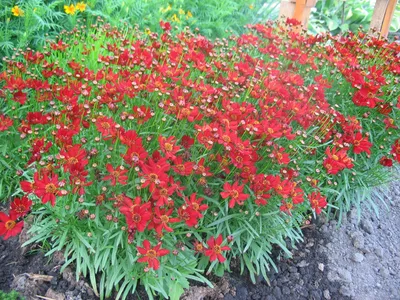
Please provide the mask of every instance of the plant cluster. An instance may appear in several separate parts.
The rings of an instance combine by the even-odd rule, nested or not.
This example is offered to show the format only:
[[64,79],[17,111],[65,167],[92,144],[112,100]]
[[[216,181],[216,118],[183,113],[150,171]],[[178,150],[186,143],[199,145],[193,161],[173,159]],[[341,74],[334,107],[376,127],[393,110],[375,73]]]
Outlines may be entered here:
[[246,34],[211,41],[199,34],[188,31],[175,32],[169,22],[160,22],[162,33],[144,33],[135,28],[116,29],[106,24],[65,32],[41,51],[23,50],[4,60],[7,68],[0,76],[0,136],[3,152],[2,159],[15,173],[16,188],[9,212],[0,213],[0,234],[6,238],[18,234],[28,213],[34,216],[30,231],[34,237],[26,243],[45,242],[51,245],[47,255],[60,251],[65,252],[65,267],[73,263],[78,275],[89,276],[93,289],[101,298],[108,297],[116,290],[115,298],[124,298],[141,283],[149,294],[178,299],[192,279],[210,284],[202,272],[220,275],[236,260],[242,272],[247,268],[253,281],[261,274],[268,281],[266,272],[274,263],[270,256],[273,245],[279,245],[288,256],[285,239],[295,242],[301,239],[301,227],[310,215],[324,213],[326,208],[344,211],[364,198],[371,187],[390,179],[392,175],[385,169],[400,161],[399,116],[400,100],[397,88],[400,72],[400,46],[358,33],[340,37],[303,35],[288,29],[297,22],[289,19],[286,25],[272,23],[249,25]]

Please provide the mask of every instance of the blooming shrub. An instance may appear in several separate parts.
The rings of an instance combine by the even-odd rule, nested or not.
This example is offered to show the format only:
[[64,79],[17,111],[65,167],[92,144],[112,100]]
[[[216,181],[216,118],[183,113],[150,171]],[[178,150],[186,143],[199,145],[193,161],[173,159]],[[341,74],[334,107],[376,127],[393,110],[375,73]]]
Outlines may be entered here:
[[230,260],[238,259],[241,270],[247,269],[254,282],[258,274],[267,278],[266,272],[274,263],[270,256],[272,245],[277,244],[288,254],[285,244],[286,237],[295,242],[301,238],[300,226],[312,214],[320,214],[328,207],[343,212],[365,195],[365,190],[391,177],[385,169],[400,161],[399,118],[399,93],[396,88],[400,72],[399,45],[368,37],[361,33],[341,37],[301,35],[273,23],[251,25],[246,34],[212,42],[191,32],[172,33],[170,23],[160,22],[164,34],[146,34],[133,30],[122,32],[107,25],[94,27],[87,33],[80,29],[64,34],[41,52],[18,51],[12,59],[6,59],[7,69],[0,75],[0,134],[8,164],[15,167],[19,186],[9,212],[1,214],[0,233],[6,238],[17,234],[27,213],[35,217],[30,232],[34,235],[27,243],[48,241],[53,246],[48,255],[63,250],[66,260],[64,267],[74,263],[78,275],[89,276],[95,292],[102,298],[110,296],[115,288],[118,298],[125,298],[141,282],[151,298],[156,294],[177,300],[192,279],[208,283],[202,272],[220,275],[230,268]]

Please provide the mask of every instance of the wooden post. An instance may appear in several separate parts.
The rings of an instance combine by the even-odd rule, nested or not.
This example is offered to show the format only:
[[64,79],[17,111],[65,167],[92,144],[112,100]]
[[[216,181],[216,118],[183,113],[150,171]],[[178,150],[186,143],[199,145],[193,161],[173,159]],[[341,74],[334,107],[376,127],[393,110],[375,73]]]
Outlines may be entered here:
[[286,17],[293,18],[301,22],[304,27],[308,26],[307,25],[311,10],[315,5],[317,1],[318,0],[283,0],[281,1],[280,12],[280,17]]
[[281,0],[279,17],[286,18],[292,18],[294,14],[295,6],[295,0]]
[[372,18],[370,25],[370,30],[377,30],[380,34],[381,37],[387,37],[390,28],[390,24],[394,13],[397,2],[397,0],[377,0],[375,4],[374,10]]

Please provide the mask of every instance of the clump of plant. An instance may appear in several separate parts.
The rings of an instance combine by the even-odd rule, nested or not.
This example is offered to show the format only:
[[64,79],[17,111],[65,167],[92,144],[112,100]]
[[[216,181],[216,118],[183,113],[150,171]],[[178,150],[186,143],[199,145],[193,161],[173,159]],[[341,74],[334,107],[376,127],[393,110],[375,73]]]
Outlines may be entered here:
[[0,291],[0,299],[5,300],[23,300],[24,298],[17,292],[13,290],[13,291],[8,292],[8,293],[1,290]]
[[63,250],[66,260],[64,267],[74,264],[78,275],[89,276],[94,291],[102,298],[109,297],[115,289],[118,298],[124,298],[142,284],[151,298],[157,295],[177,300],[192,279],[210,284],[205,275],[212,273],[220,275],[229,270],[231,259],[237,259],[242,272],[247,268],[253,281],[260,275],[267,279],[267,269],[275,266],[270,254],[273,245],[279,245],[288,256],[285,239],[295,242],[301,239],[301,226],[310,215],[324,213],[326,208],[342,212],[362,200],[371,187],[388,180],[392,175],[385,169],[400,161],[399,118],[399,92],[396,87],[400,72],[399,46],[358,33],[340,37],[303,35],[287,30],[293,19],[284,26],[273,23],[250,25],[246,34],[212,41],[191,31],[174,32],[168,22],[160,22],[162,33],[146,34],[130,27],[122,31],[107,25],[94,26],[87,34],[83,28],[76,28],[45,47],[43,51],[17,51],[12,58],[5,58],[7,68],[0,76],[0,139],[19,146],[7,154],[9,159],[15,159],[19,188],[15,191],[9,212],[0,213],[0,234],[7,238],[19,234],[26,214],[34,215],[30,243],[49,242],[53,247],[46,255]]

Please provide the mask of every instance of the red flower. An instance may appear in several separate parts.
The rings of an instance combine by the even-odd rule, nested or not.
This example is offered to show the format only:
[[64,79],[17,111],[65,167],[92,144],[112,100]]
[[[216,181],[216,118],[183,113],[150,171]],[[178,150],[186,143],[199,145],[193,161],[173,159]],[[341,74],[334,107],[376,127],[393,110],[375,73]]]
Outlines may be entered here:
[[150,193],[156,188],[157,184],[158,185],[162,182],[167,182],[169,178],[166,172],[169,172],[170,166],[164,157],[156,162],[152,159],[149,160],[148,163],[141,166],[142,170],[143,171],[138,174],[143,177],[142,186],[143,187],[149,186]]
[[152,192],[152,198],[157,201],[156,202],[155,206],[159,206],[157,207],[163,206],[168,204],[170,196],[175,192],[175,188],[174,186],[170,186],[169,182],[161,182],[160,184],[156,186]]
[[97,118],[96,123],[96,127],[98,131],[102,134],[102,136],[106,138],[113,137],[115,136],[117,132],[116,125],[117,125],[112,118],[110,118],[103,116],[101,116]]
[[[159,207],[155,207],[154,212],[153,221],[154,222],[149,224],[151,225],[152,223],[154,227],[157,234],[162,235],[162,231],[163,229],[168,232],[173,232],[173,229],[167,224],[171,223],[175,223],[180,221],[180,219],[178,218],[172,218],[170,217],[173,211],[173,208],[172,208],[168,210],[162,209],[162,211]],[[151,229],[150,227],[149,225],[149,229]]]
[[211,176],[213,175],[210,171],[209,173],[210,168],[204,166],[205,159],[203,158],[201,158],[198,163],[194,166],[193,167],[194,171],[195,169],[195,173],[201,175],[205,177],[207,176]]
[[133,203],[129,197],[124,197],[124,201],[120,208],[120,212],[125,215],[127,223],[130,229],[136,230],[142,233],[146,228],[148,221],[152,218],[152,214],[150,209],[151,203],[149,202],[141,204],[141,197],[136,197]]
[[35,173],[34,174],[34,182],[25,181],[21,181],[20,184],[21,188],[25,193],[29,195],[29,194],[34,193],[35,189],[36,189],[35,182],[38,181],[39,181],[39,173],[37,172]]
[[167,255],[170,251],[166,249],[160,249],[161,247],[161,242],[159,242],[156,246],[152,248],[150,243],[148,240],[144,240],[143,243],[143,247],[137,247],[138,252],[143,256],[138,259],[138,262],[145,262],[147,263],[149,268],[153,268],[154,270],[158,270],[160,266],[160,262],[158,261],[157,257],[161,257]]
[[393,145],[392,144],[392,149],[391,153],[393,154],[395,160],[400,163],[400,139],[397,139]]
[[14,96],[13,100],[21,104],[22,105],[24,105],[27,99],[27,94],[21,91],[16,92],[13,96]]
[[144,148],[141,144],[141,142],[133,145],[130,145],[125,154],[121,155],[121,156],[128,165],[134,166],[142,164],[146,159],[148,155],[148,154]]
[[193,242],[194,248],[195,253],[204,253],[205,248],[204,247],[203,243],[197,240],[195,240],[194,244]]
[[190,161],[186,162],[183,162],[183,158],[181,156],[177,156],[174,160],[173,162],[174,164],[172,167],[173,170],[178,174],[184,176],[188,176],[192,174],[193,170],[193,168],[195,165],[194,163]]
[[282,205],[281,203],[280,209],[281,211],[286,213],[290,215],[292,215],[291,210],[292,210],[294,206],[293,207],[293,203],[282,200]]
[[238,182],[236,181],[232,186],[230,183],[226,182],[223,187],[225,191],[220,193],[220,194],[224,200],[225,199],[230,198],[229,205],[230,209],[234,207],[236,203],[239,205],[243,205],[245,200],[250,196],[249,194],[245,194],[243,193],[244,185],[240,186]]
[[172,159],[172,160],[176,158],[176,156],[175,154],[180,150],[180,146],[176,146],[176,140],[174,136],[171,136],[167,138],[163,136],[160,135],[158,138],[158,141],[160,145],[162,151],[167,159]]
[[285,165],[290,163],[290,159],[289,154],[284,152],[285,150],[285,148],[281,147],[275,147],[275,148],[273,151],[273,155],[276,160],[278,163],[279,164],[285,164]]
[[66,147],[67,150],[61,150],[60,152],[60,156],[64,159],[63,166],[65,172],[68,171],[72,172],[70,171],[73,167],[78,165],[82,168],[88,164],[88,160],[84,158],[86,158],[87,153],[85,149],[81,149],[81,144],[77,144],[75,145]]
[[202,214],[201,214],[192,207],[190,206],[182,205],[178,210],[178,214],[181,220],[183,220],[187,226],[192,227],[193,227],[198,224],[198,220],[202,217]]
[[351,168],[354,166],[351,159],[347,155],[346,149],[342,149],[338,150],[335,146],[332,150],[328,147],[325,152],[326,153],[328,157],[324,160],[323,164],[326,169],[328,174],[336,174],[340,171],[346,168]]
[[137,120],[137,124],[142,124],[144,123],[152,117],[152,114],[151,109],[143,105],[141,106],[134,106],[133,109],[133,117]]
[[17,215],[16,215],[11,212],[9,216],[2,212],[0,212],[0,236],[4,236],[4,240],[6,240],[10,237],[18,235],[21,231],[23,227],[24,223],[23,221],[19,222],[16,222],[17,218],[18,218]]
[[56,196],[62,195],[62,193],[59,187],[58,177],[59,176],[55,175],[51,178],[50,178],[45,174],[44,174],[42,179],[36,178],[34,183],[36,188],[34,192],[38,197],[42,198],[42,203],[46,203],[50,201],[52,206],[56,205],[55,204]]
[[16,217],[23,217],[28,213],[31,208],[32,204],[32,201],[30,200],[25,196],[21,197],[23,198],[14,198],[13,202],[11,203],[11,207],[10,214],[15,214]]
[[186,197],[185,196],[185,201],[187,205],[187,207],[189,207],[198,212],[199,216],[199,218],[202,218],[204,216],[200,213],[208,208],[208,204],[204,204],[200,203],[205,199],[200,197],[199,198],[195,198],[197,197],[196,193],[192,193],[190,196],[190,198]]
[[372,142],[371,144],[368,140],[368,137],[362,137],[362,134],[359,132],[357,132],[354,138],[353,143],[353,152],[356,154],[358,154],[362,152],[365,152],[369,154],[371,153],[370,149],[372,146]]
[[327,205],[326,197],[320,196],[322,195],[318,192],[313,192],[312,194],[308,196],[311,204],[312,209],[314,209],[317,214],[320,214],[323,208],[325,208]]
[[205,255],[210,257],[210,261],[214,261],[218,259],[219,263],[223,263],[226,259],[221,253],[223,252],[221,251],[226,251],[231,250],[230,247],[226,246],[221,246],[223,239],[221,233],[217,238],[211,237],[207,242],[207,244],[209,248],[204,251]]
[[121,129],[120,139],[121,143],[128,146],[129,147],[131,147],[140,144],[138,145],[142,146],[142,140],[139,136],[135,130],[130,130],[124,131],[126,130]]
[[124,175],[129,171],[127,170],[126,170],[121,166],[119,166],[114,169],[112,165],[111,164],[107,164],[106,167],[107,171],[111,174],[104,177],[103,180],[111,180],[111,185],[114,186],[115,186],[117,182],[123,185],[127,184],[127,182],[128,176]]
[[393,165],[393,160],[385,156],[383,156],[379,161],[379,163],[383,166],[388,167],[392,167]]
[[194,143],[194,139],[187,135],[184,135],[181,140],[181,142],[182,146],[186,149],[189,149]]
[[2,114],[0,114],[0,132],[2,131],[6,131],[7,129],[13,125],[13,120],[9,118]]
[[168,31],[171,30],[171,26],[169,22],[165,22],[161,20],[159,24],[160,24],[160,26],[164,31]]

